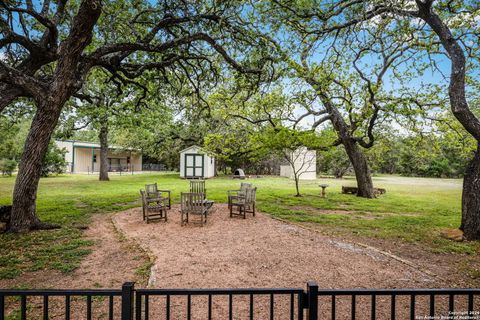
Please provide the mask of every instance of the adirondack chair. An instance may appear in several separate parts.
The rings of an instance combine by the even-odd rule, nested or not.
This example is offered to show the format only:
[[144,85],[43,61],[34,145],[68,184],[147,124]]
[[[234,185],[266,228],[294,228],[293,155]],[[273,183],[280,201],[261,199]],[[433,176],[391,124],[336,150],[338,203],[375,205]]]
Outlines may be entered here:
[[[257,188],[255,187],[246,187],[243,194],[238,195],[230,197],[229,210],[230,208],[230,217],[237,216],[243,216],[244,219],[246,219],[246,213],[252,213],[255,217],[256,196],[256,192]],[[233,211],[234,207],[238,207],[238,211]]]
[[148,197],[147,192],[143,190],[140,190],[142,200],[143,218],[148,224],[152,220],[162,220],[167,221],[168,200],[167,198],[157,197],[158,198]]
[[248,188],[252,188],[253,187],[251,183],[243,183],[243,181],[240,185],[240,189],[238,190],[231,190],[227,191],[228,195],[228,208],[231,209],[231,197],[240,196],[245,194],[245,190]]
[[147,198],[163,198],[167,199],[167,205],[168,209],[171,209],[171,191],[169,190],[159,190],[156,182],[153,184],[146,184],[145,186],[145,190]]
[[204,200],[205,196],[201,193],[196,193],[191,192],[187,193],[181,193],[181,224],[183,225],[190,222],[190,216],[197,216],[201,219],[199,221],[202,226],[207,222],[207,214],[209,207],[208,202]]
[[199,180],[195,181],[191,180],[190,183],[190,193],[203,193],[204,197],[205,200],[206,198],[206,193],[205,180]]

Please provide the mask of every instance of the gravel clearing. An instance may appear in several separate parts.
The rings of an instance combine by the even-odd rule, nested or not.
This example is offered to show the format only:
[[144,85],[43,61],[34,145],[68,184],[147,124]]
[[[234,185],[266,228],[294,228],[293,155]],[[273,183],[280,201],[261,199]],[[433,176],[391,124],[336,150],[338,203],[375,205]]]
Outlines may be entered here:
[[126,237],[134,240],[155,257],[154,273],[149,286],[166,288],[261,287],[303,287],[308,280],[315,280],[321,288],[381,288],[430,287],[436,283],[434,278],[376,252],[351,243],[340,241],[303,228],[276,220],[267,215],[259,213],[255,217],[249,216],[245,219],[229,217],[227,206],[223,204],[215,204],[213,212],[209,216],[206,226],[193,225],[181,226],[179,209],[176,205],[168,212],[168,222],[152,222],[148,225],[142,221],[141,209],[137,208],[116,214],[113,218],[115,225],[123,232]]
[[[230,218],[226,204],[215,204],[213,212],[209,216],[206,226],[193,225],[181,226],[178,206],[173,206],[168,215],[168,222],[155,222],[148,224],[142,221],[141,209],[137,208],[116,214],[113,218],[114,224],[127,238],[135,241],[146,250],[150,252],[155,261],[152,271],[149,287],[161,288],[296,287],[304,288],[308,280],[315,280],[321,288],[392,288],[439,287],[443,284],[436,278],[373,250],[319,234],[310,230],[276,220],[265,214],[258,213],[256,217],[238,218]],[[258,318],[262,319],[268,316],[268,299],[264,302],[261,297],[256,300]],[[185,302],[179,298],[172,305],[174,317],[179,319],[184,316]],[[215,312],[225,316],[227,301],[220,298],[214,302]],[[241,296],[234,304],[237,308],[235,314],[248,315],[248,311],[241,305],[248,305]],[[151,307],[151,312],[155,315],[163,309],[157,307],[165,302],[158,298],[150,297],[150,303],[158,308]],[[197,308],[200,313],[206,302],[199,298],[192,298],[192,312]],[[360,314],[367,314],[369,309],[366,303],[356,309]],[[274,305],[280,309],[288,306],[288,301],[279,301]],[[350,302],[344,301],[348,307]]]

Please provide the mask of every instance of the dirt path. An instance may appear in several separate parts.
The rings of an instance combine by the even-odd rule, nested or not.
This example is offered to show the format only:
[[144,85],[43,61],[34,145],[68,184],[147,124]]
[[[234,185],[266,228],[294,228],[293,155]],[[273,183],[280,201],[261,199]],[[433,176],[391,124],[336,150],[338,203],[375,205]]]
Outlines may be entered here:
[[84,232],[85,239],[94,241],[94,245],[91,247],[92,253],[85,257],[78,268],[70,274],[66,274],[53,270],[33,272],[21,275],[15,279],[0,280],[0,287],[9,288],[15,287],[40,288],[120,288],[123,282],[130,281],[145,282],[141,275],[136,274],[136,270],[148,264],[148,257],[138,247],[134,247],[132,243],[122,239],[121,234],[117,233],[112,223],[111,214],[99,214],[92,217],[90,225]]
[[142,221],[140,209],[132,209],[114,216],[114,222],[127,237],[135,240],[156,257],[151,286],[167,288],[190,287],[303,287],[308,280],[315,280],[321,288],[383,288],[416,287],[438,287],[444,285],[441,280],[374,251],[330,238],[308,230],[271,219],[268,215],[259,214],[254,218],[250,217],[245,220],[238,218],[229,218],[226,206],[218,203],[206,226],[181,226],[178,207],[173,207],[169,214],[169,221],[147,224]]
[[[141,287],[146,286],[150,263],[147,255],[130,241],[125,240],[115,229],[111,220],[112,214],[99,214],[92,217],[91,223],[84,233],[85,239],[94,241],[94,245],[90,248],[93,252],[85,257],[78,268],[72,273],[66,274],[52,270],[45,270],[23,274],[15,279],[0,280],[0,288],[52,288],[71,289],[120,288],[125,281],[134,281]],[[51,297],[49,301],[50,319],[65,319],[65,303],[63,297]],[[84,298],[73,297],[71,303],[71,319],[86,319],[86,306]],[[43,301],[38,298],[29,298],[27,315],[27,319],[42,319]],[[107,319],[108,300],[99,298],[93,300],[92,307],[95,313],[95,319]],[[5,302],[8,315],[12,316],[12,319],[17,319],[14,314],[18,315],[19,305],[18,299],[7,298]],[[114,314],[119,317],[120,311],[120,302],[118,298],[114,302]],[[146,274],[138,270],[145,270]]]

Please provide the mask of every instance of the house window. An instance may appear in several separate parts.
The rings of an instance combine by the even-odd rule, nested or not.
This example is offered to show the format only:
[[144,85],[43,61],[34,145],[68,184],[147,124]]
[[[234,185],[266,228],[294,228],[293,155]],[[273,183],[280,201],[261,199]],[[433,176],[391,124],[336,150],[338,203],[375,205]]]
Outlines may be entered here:
[[130,164],[130,156],[127,156],[127,164]]
[[93,163],[96,163],[97,161],[97,155],[93,155]]

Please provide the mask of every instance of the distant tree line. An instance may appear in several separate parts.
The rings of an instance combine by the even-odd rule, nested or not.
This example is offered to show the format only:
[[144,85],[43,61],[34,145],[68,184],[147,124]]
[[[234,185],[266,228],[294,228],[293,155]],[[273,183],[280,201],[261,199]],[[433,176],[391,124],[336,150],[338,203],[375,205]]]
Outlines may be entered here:
[[[279,175],[279,167],[286,162],[280,155],[259,145],[261,133],[256,125],[242,122],[237,119],[221,120],[215,115],[190,114],[180,123],[165,117],[165,113],[158,114],[147,110],[136,115],[137,121],[134,125],[127,123],[114,123],[110,116],[111,127],[110,140],[112,144],[143,149],[144,163],[163,164],[167,170],[176,171],[179,166],[179,154],[181,150],[194,144],[204,146],[205,150],[216,157],[216,166],[218,174],[231,174],[234,169],[241,168],[250,174],[265,175]],[[434,132],[411,131],[406,135],[384,129],[374,146],[365,152],[373,174],[396,174],[406,176],[451,178],[462,178],[475,146],[473,141],[457,127],[454,131],[449,124],[436,124]],[[0,174],[10,175],[17,170],[32,115],[5,115],[0,120]],[[342,145],[317,151],[317,173],[339,178],[353,174],[351,163]],[[58,127],[53,137],[59,139],[71,139],[98,143],[99,130],[92,123],[79,130],[74,130],[65,124]],[[65,166],[64,153],[51,142],[42,169],[42,176],[64,172]]]
[[[396,137],[389,140],[379,140],[377,144],[366,153],[367,158],[373,173],[380,174],[396,174],[404,176],[419,177],[458,178],[463,177],[471,155],[466,149],[445,142],[445,138],[429,135],[421,136]],[[320,151],[317,164],[318,172],[340,178],[346,175],[352,174],[351,165],[347,155],[342,147],[337,147],[327,151]]]

